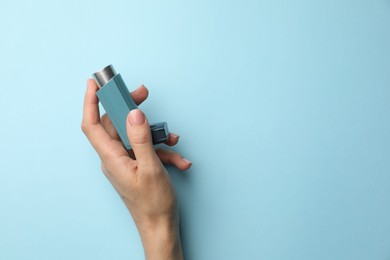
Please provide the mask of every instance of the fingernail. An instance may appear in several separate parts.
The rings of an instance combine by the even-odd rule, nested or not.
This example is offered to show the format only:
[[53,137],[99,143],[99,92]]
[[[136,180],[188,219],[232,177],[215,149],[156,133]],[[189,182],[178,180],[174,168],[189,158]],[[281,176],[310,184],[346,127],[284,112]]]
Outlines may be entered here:
[[145,123],[146,119],[144,113],[139,109],[134,109],[130,111],[129,121],[131,125],[141,125]]
[[182,158],[183,161],[187,164],[192,164],[192,162],[185,158]]
[[174,138],[179,138],[180,136],[174,133],[170,132],[170,135]]

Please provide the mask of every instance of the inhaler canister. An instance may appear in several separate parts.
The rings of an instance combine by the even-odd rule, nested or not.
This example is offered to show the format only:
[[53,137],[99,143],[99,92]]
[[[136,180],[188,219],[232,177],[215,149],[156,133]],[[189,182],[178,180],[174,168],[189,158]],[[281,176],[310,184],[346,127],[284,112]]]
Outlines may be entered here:
[[[92,75],[100,89],[96,93],[99,99],[121,139],[126,149],[131,149],[126,130],[126,121],[128,113],[132,110],[138,108],[130,95],[130,93],[123,80],[120,74],[116,73],[116,72],[112,65],[109,65]],[[150,125],[153,142],[153,144],[157,144],[165,142],[168,140],[169,133],[166,121]]]

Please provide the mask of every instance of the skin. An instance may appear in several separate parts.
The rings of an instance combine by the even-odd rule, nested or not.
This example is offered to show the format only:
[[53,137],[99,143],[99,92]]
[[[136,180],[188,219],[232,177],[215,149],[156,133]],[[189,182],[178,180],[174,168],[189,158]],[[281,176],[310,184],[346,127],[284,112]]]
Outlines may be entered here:
[[[176,152],[166,149],[154,149],[152,142],[148,121],[142,111],[138,109],[131,111],[127,118],[127,133],[133,150],[127,151],[122,144],[110,120],[106,114],[100,117],[97,94],[98,86],[91,78],[87,82],[87,90],[85,96],[83,117],[81,127],[83,131],[101,159],[101,169],[120,196],[133,218],[138,230],[144,249],[146,259],[165,259],[183,259],[179,230],[179,219],[176,196],[167,171],[163,164],[171,164],[181,170],[189,169],[192,163]],[[143,85],[130,94],[137,104],[141,103],[148,97],[148,91]],[[179,136],[171,132],[167,146],[175,146],[179,140]]]

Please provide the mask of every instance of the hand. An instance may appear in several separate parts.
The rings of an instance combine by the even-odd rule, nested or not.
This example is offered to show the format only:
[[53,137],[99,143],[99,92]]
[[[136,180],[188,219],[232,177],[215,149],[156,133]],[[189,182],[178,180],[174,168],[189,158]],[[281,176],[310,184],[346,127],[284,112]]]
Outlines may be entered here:
[[[96,92],[99,88],[93,80],[88,80],[84,104],[84,111],[82,125],[82,129],[97,152],[102,162],[101,166],[104,173],[123,200],[134,220],[141,237],[147,259],[183,259],[179,231],[179,219],[175,194],[168,174],[162,163],[170,163],[181,169],[188,169],[192,164],[175,152],[162,149],[155,151],[153,146],[148,122],[142,111],[138,109],[132,110],[127,117],[127,132],[132,149],[130,154],[125,149],[107,116],[100,117]],[[147,98],[147,88],[141,87],[131,94],[136,103],[140,103]],[[175,145],[178,141],[177,135],[171,135],[167,145]]]
[[[181,170],[186,170],[191,167],[191,162],[184,158],[179,154],[173,151],[166,149],[159,148],[155,150],[157,155],[164,164],[170,164]],[[100,122],[103,127],[112,138],[116,140],[120,141],[120,138],[106,112],[101,118]],[[148,89],[143,85],[142,85],[130,94],[137,105],[139,105],[148,98]],[[169,133],[169,137],[167,142],[165,144],[169,146],[173,146],[177,144],[179,140],[179,135],[173,133]],[[91,80],[86,84],[96,85],[95,81]],[[133,157],[132,151],[130,151],[130,156]]]

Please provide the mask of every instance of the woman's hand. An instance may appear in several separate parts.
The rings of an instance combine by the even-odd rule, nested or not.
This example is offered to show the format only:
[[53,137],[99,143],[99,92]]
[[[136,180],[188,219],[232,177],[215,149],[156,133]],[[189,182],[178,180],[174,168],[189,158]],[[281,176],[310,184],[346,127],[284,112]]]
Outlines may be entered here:
[[[93,80],[88,80],[84,104],[84,111],[82,125],[82,129],[102,161],[101,167],[104,173],[121,197],[133,218],[141,237],[147,259],[182,259],[182,253],[179,232],[179,219],[175,194],[168,174],[162,163],[170,163],[183,170],[188,169],[192,163],[175,152],[161,149],[155,150],[153,146],[149,124],[143,112],[138,109],[132,110],[127,117],[127,132],[132,149],[130,152],[126,151],[108,117],[104,115],[100,119],[97,94],[98,87]],[[142,86],[131,94],[137,105],[145,100],[148,94],[147,89]],[[178,141],[178,135],[170,134],[168,145],[175,145]]]

